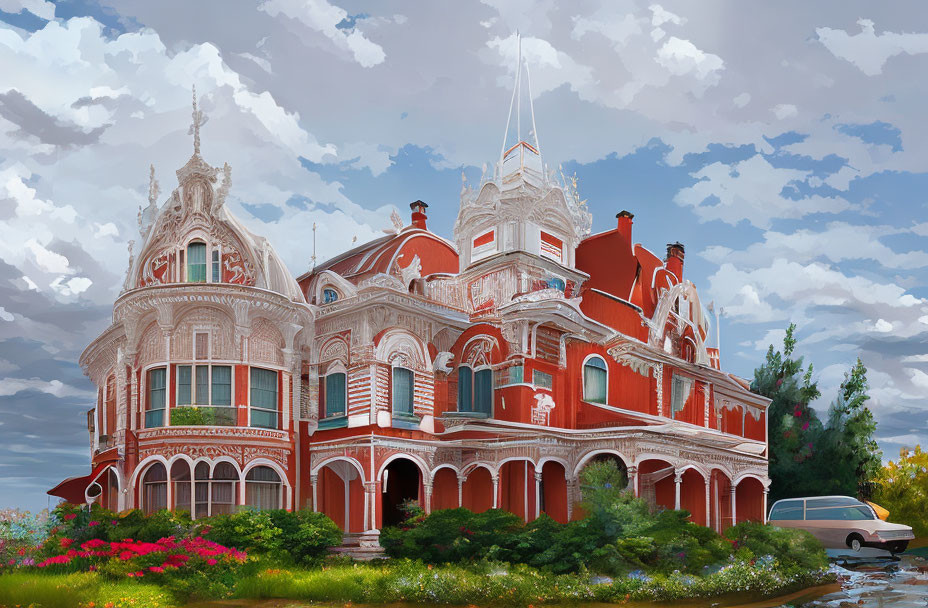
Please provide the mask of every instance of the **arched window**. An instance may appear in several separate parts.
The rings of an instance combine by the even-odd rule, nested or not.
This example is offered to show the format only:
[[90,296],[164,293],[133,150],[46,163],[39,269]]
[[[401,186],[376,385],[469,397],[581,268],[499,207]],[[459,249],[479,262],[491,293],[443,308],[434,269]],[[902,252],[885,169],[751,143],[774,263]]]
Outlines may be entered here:
[[205,462],[200,462],[195,468],[195,509],[197,518],[220,514],[227,514],[233,512],[237,503],[237,491],[239,477],[234,466],[227,462],[217,463],[210,478],[209,471],[209,465]]
[[322,304],[328,304],[336,302],[338,299],[338,293],[335,289],[327,287],[323,289],[322,296]]
[[347,397],[346,388],[346,374],[341,372],[328,374],[325,378],[325,408],[324,417],[328,418],[342,416],[346,415],[346,401]]
[[150,514],[167,507],[167,472],[165,466],[161,463],[156,463],[145,472],[142,483],[142,506],[143,510],[146,514]]
[[400,367],[393,367],[392,402],[393,414],[396,415],[409,417],[414,415],[413,401],[414,393],[414,375],[412,370]]
[[485,414],[488,416],[492,413],[493,389],[493,373],[491,368],[484,368],[477,371],[474,375],[474,390],[473,411]]
[[187,282],[206,282],[207,276],[206,243],[195,241],[189,244],[187,248]]
[[472,411],[473,379],[473,372],[471,368],[467,366],[458,366],[458,405],[457,410],[460,412],[467,412]]
[[282,485],[279,475],[272,468],[265,466],[258,466],[251,469],[246,476],[245,489],[246,495],[244,504],[262,509],[281,509]]
[[171,466],[171,479],[174,505],[173,510],[191,512],[191,497],[192,493],[191,476],[191,472],[189,464],[183,460],[178,460]]
[[608,375],[606,363],[601,357],[593,356],[588,359],[584,364],[583,369],[583,399],[588,402],[605,404],[607,397],[607,379]]

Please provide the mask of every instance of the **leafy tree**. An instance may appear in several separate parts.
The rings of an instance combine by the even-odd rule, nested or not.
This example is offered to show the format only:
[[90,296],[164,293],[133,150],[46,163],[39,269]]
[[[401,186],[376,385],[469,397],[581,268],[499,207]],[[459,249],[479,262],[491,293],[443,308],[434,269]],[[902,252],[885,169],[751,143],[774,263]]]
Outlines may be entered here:
[[881,452],[873,437],[876,427],[876,422],[866,403],[870,398],[868,394],[869,385],[866,376],[866,368],[859,357],[850,372],[846,373],[839,394],[829,409],[827,425],[820,442],[822,450],[819,460],[819,477],[822,484],[822,493],[833,494],[856,495],[861,485],[875,478],[881,467]]
[[811,363],[805,369],[803,357],[793,358],[796,343],[794,323],[786,331],[782,353],[770,345],[763,365],[755,370],[755,376],[751,388],[754,392],[772,399],[768,412],[769,454],[769,475],[772,481],[770,501],[788,497],[819,494],[820,486],[817,476],[818,468],[813,460],[818,452],[816,441],[822,434],[822,425],[809,403],[821,396],[817,384],[812,378],[813,368]]
[[889,521],[910,525],[917,536],[928,536],[928,511],[925,506],[928,502],[928,452],[923,452],[920,446],[916,446],[913,452],[906,448],[901,449],[898,462],[891,461],[879,471],[876,477],[876,490],[873,500],[890,511]]

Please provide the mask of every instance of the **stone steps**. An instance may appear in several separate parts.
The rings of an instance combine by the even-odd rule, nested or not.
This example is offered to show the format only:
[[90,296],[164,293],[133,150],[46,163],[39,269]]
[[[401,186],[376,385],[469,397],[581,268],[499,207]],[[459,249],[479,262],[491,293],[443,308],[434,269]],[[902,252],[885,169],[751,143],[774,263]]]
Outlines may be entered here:
[[379,543],[379,534],[375,533],[366,533],[362,534],[344,534],[342,546],[334,547],[329,550],[330,555],[344,555],[358,561],[370,561],[376,559],[385,559],[386,557],[383,549]]

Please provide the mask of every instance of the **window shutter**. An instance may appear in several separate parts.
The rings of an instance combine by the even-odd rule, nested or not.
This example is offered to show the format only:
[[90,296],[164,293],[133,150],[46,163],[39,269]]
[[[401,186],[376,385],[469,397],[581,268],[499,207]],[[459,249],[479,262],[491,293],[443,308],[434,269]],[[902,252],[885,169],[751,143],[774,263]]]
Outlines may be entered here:
[[474,404],[474,411],[490,415],[492,410],[493,373],[491,369],[482,369],[475,373],[474,390],[475,395]]
[[470,367],[464,366],[458,367],[458,389],[457,394],[458,398],[457,407],[457,411],[462,412],[473,411],[472,402],[472,395],[473,373]]
[[393,368],[393,388],[392,393],[393,410],[394,414],[400,414],[413,415],[413,402],[414,380],[412,371],[404,368]]

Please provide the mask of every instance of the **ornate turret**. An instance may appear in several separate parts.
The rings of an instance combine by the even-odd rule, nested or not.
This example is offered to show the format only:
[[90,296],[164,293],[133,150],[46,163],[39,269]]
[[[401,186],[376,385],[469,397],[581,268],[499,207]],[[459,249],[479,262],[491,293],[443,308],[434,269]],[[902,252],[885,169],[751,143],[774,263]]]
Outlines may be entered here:
[[[569,268],[574,268],[574,249],[583,237],[589,234],[592,223],[591,216],[577,194],[575,178],[567,179],[547,169],[543,161],[535,121],[528,66],[523,64],[521,53],[521,38],[518,38],[519,50],[513,93],[500,155],[491,175],[485,170],[481,185],[477,194],[465,185],[461,194],[461,204],[454,230],[455,241],[460,254],[460,267],[463,272],[475,263],[498,253],[521,251],[549,259]],[[521,85],[523,68],[526,78],[531,124],[528,142],[521,136]],[[515,131],[511,132],[514,107],[516,111]]]
[[200,155],[200,129],[207,118],[198,106],[194,88],[192,119],[189,134],[193,135],[194,152],[184,166],[176,171],[178,185],[164,204],[159,207],[157,200],[160,189],[151,167],[148,207],[139,210],[139,227],[142,245],[137,256],[131,261],[124,291],[140,287],[172,283],[227,283],[253,286],[274,291],[296,301],[303,301],[301,291],[284,264],[264,238],[252,234],[223,206],[231,188],[231,168],[227,162],[221,169],[208,164]]

